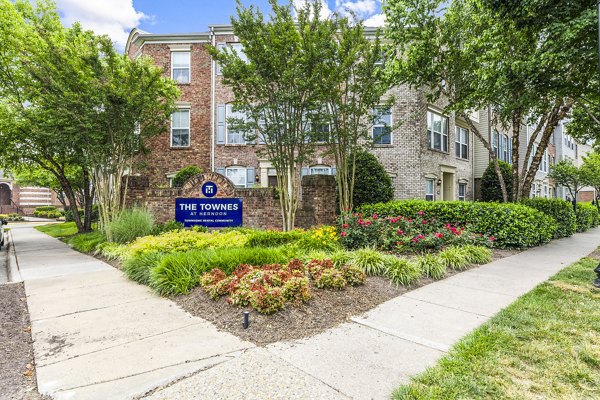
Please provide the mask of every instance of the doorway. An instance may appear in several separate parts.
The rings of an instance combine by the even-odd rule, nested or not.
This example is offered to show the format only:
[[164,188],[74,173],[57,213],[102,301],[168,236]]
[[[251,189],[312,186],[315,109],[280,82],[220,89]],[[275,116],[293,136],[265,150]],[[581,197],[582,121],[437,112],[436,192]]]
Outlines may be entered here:
[[455,201],[455,184],[454,173],[446,172],[442,172],[442,200],[447,201]]
[[0,205],[9,205],[11,204],[12,192],[10,188],[7,184],[3,183],[1,184],[0,185]]

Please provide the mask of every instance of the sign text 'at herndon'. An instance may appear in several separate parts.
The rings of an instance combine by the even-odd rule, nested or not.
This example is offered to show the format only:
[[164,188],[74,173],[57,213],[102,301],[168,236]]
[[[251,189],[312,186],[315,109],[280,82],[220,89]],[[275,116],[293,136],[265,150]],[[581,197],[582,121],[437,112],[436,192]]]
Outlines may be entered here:
[[233,227],[242,225],[242,198],[176,198],[176,221],[183,223],[185,227],[200,225],[208,227]]

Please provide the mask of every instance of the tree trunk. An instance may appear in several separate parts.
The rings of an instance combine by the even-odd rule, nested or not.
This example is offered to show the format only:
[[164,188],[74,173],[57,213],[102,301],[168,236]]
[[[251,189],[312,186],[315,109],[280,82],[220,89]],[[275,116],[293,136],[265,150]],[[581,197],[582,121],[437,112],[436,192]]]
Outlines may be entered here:
[[73,218],[75,223],[77,227],[78,233],[82,233],[86,232],[78,212],[78,205],[76,197],[74,192],[67,178],[63,174],[58,174],[57,177],[64,193],[69,203],[70,208],[73,213]]
[[88,169],[83,169],[83,187],[84,197],[83,201],[84,213],[84,220],[83,225],[86,232],[92,231],[92,222],[93,202],[95,189],[91,182]]

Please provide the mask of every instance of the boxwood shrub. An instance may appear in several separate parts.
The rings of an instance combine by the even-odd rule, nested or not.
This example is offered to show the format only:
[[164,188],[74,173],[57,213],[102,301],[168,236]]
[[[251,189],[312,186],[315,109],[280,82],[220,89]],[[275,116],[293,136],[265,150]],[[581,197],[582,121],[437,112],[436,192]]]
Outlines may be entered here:
[[575,213],[572,205],[570,202],[560,199],[532,198],[534,199],[526,199],[521,202],[525,205],[534,208],[555,219],[557,223],[557,229],[554,238],[568,237],[575,233],[577,227]]
[[576,219],[577,225],[577,232],[584,232],[594,227],[598,226],[599,222],[599,216],[597,208],[593,205],[588,203],[577,203]]
[[551,217],[537,210],[521,204],[507,203],[464,202],[456,201],[452,202],[440,201],[431,202],[423,200],[400,200],[384,203],[379,203],[360,207],[357,212],[367,215],[377,214],[381,217],[394,216],[401,216],[413,218],[431,219],[450,224],[469,225],[471,230],[485,235],[494,236],[498,247],[525,248],[539,245],[548,242],[554,237],[557,227],[556,221]]

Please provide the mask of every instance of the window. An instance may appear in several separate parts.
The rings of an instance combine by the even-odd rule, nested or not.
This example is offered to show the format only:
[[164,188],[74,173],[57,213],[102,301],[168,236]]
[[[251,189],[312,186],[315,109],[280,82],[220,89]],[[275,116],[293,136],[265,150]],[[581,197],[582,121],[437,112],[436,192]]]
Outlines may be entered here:
[[509,162],[509,159],[508,152],[509,154],[508,147],[509,140],[507,135],[503,135],[502,138],[502,160],[506,162]]
[[465,201],[466,197],[467,184],[465,183],[459,183],[458,186],[458,200],[461,201]]
[[330,125],[328,124],[319,124],[315,126],[315,138],[316,142],[320,143],[324,143],[329,141],[330,131]]
[[494,132],[491,137],[491,146],[497,158],[499,156],[498,145],[499,138],[499,134],[498,132]]
[[190,144],[190,109],[180,109],[172,114],[171,125],[171,147],[188,147]]
[[181,52],[171,52],[172,72],[172,79],[181,84],[190,82],[190,52]]
[[439,150],[444,152],[448,152],[448,118],[442,116],[433,112],[429,111],[427,113],[428,124],[427,122],[428,132],[429,147],[432,149]]
[[549,199],[549,188],[547,183],[544,183],[543,186],[543,197],[547,199],[548,197]]
[[433,179],[426,179],[425,182],[425,200],[430,201],[434,201],[435,199],[435,180]]
[[456,127],[456,138],[455,147],[456,157],[464,159],[468,159],[469,137],[469,133],[467,129],[460,127]]
[[547,148],[544,152],[540,161],[539,170],[541,172],[548,172],[548,166],[549,158]]
[[243,129],[235,125],[243,124],[246,120],[244,112],[236,111],[231,104],[228,104],[226,108],[226,144],[245,144],[246,142]]
[[[231,44],[226,44],[237,53],[238,57],[244,61],[247,62],[247,56],[245,55],[243,47],[241,43],[229,43]],[[217,72],[216,70],[217,75],[222,75],[221,65],[217,62]],[[227,45],[223,43],[219,43],[216,48],[220,51]]]
[[387,145],[392,144],[391,127],[391,109],[378,107],[374,109],[374,113],[375,119],[372,132],[374,144],[381,145]]
[[243,167],[227,167],[225,171],[226,173],[226,177],[232,181],[236,187],[245,188],[247,181],[247,169]]

